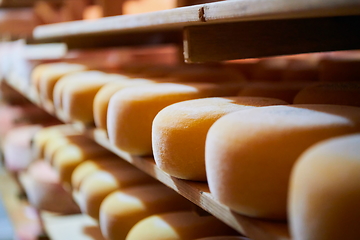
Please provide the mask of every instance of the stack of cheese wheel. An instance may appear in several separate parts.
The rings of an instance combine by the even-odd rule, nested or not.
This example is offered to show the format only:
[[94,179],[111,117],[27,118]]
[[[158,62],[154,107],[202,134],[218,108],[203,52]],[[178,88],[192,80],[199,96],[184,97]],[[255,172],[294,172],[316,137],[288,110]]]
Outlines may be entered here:
[[131,229],[126,238],[126,240],[135,240],[139,239],[156,240],[173,240],[194,239],[212,236],[233,235],[238,235],[238,233],[213,216],[200,216],[193,212],[189,211],[184,211],[180,212],[176,212],[152,215],[140,221]]
[[94,218],[97,219],[99,218],[99,214],[100,206],[105,197],[116,190],[138,185],[147,184],[156,182],[156,180],[143,172],[134,167],[130,165],[124,166],[114,166],[108,165],[99,170],[97,170],[89,174],[85,177],[82,180],[77,193],[78,201],[80,207],[83,213],[85,213]]
[[31,78],[32,84],[37,91],[39,95],[40,100],[42,101],[45,106],[49,104],[52,105],[53,93],[53,89],[56,83],[59,79],[67,74],[83,71],[87,69],[87,67],[83,65],[79,64],[63,63],[52,63],[50,64],[41,64],[34,68]]
[[200,181],[206,181],[205,162],[205,142],[207,133],[212,124],[218,119],[224,115],[233,112],[255,107],[274,105],[283,105],[288,103],[281,100],[268,98],[244,97],[235,97],[219,98],[205,98],[185,101],[173,104],[161,110],[156,116],[153,122],[152,131],[152,140],[154,157],[158,167],[172,176],[184,179]]
[[290,106],[270,106],[239,111],[224,116],[214,123],[208,133],[206,141],[206,168],[209,186],[211,192],[215,198],[235,211],[249,216],[272,219],[286,219],[287,213],[286,209],[287,205],[288,181],[293,164],[302,152],[313,144],[322,140],[333,137],[360,131],[360,108],[335,105],[292,105]]
[[294,240],[319,240],[338,239],[355,240],[359,239],[360,233],[359,225],[360,213],[358,206],[360,199],[360,134],[353,134],[329,139],[318,143],[306,150],[298,159],[292,172],[290,184],[289,201],[289,217],[291,233]]
[[243,83],[225,83],[221,84],[207,83],[192,83],[186,84],[164,83],[157,83],[144,86],[140,86],[122,89],[114,94],[110,100],[108,108],[108,112],[107,125],[110,142],[117,147],[132,154],[141,155],[147,155],[152,154],[151,132],[152,122],[158,112],[165,107],[174,103],[186,100],[204,97],[218,96],[235,95],[241,87]]
[[326,82],[316,83],[301,90],[296,96],[294,100],[294,104],[333,104],[355,106],[360,107],[360,81],[356,82]]
[[358,52],[356,56],[346,56],[346,53],[342,56],[340,55],[325,59],[320,62],[320,80],[328,82],[337,82],[342,81],[346,82],[353,81],[359,81],[360,77],[360,58]]
[[155,184],[151,184],[131,187],[119,190],[108,195],[101,204],[100,213],[100,226],[103,234],[106,239],[116,240],[125,239],[130,229],[138,222],[144,218],[154,214],[176,211],[186,210],[190,210],[191,206],[190,202],[177,193],[161,183],[157,183]]

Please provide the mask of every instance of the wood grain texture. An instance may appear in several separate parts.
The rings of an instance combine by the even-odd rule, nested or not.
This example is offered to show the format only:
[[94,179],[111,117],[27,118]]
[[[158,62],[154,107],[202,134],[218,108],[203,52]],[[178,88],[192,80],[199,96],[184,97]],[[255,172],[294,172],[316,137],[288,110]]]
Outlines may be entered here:
[[356,49],[360,49],[360,16],[342,16],[340,17],[308,18],[302,19],[272,20],[227,23],[186,27],[184,31],[184,56],[186,62],[201,62],[262,57],[324,51]]
[[223,1],[177,8],[169,10],[140,14],[109,17],[91,21],[77,21],[39,26],[35,28],[33,34],[36,39],[53,39],[74,36],[82,34],[92,34],[117,33],[121,32],[126,33],[130,31],[161,31],[165,29],[171,29],[194,25],[227,22],[255,20],[283,19],[308,17],[339,16],[360,14],[360,1],[356,0],[307,0],[299,1],[277,0],[233,0],[231,1]]

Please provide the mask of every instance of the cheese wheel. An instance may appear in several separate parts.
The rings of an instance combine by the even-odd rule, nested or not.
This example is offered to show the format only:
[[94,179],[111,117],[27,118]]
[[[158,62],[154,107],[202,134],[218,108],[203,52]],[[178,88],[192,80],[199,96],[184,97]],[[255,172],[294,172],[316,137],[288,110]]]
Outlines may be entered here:
[[105,198],[100,207],[100,225],[103,236],[107,239],[114,240],[118,240],[125,239],[130,229],[139,221],[148,216],[155,214],[174,211],[185,210],[191,210],[191,203],[180,195],[161,183],[157,184],[137,186],[123,189],[112,193]]
[[97,93],[94,99],[93,105],[94,119],[94,120],[96,127],[101,128],[106,130],[107,128],[106,124],[107,122],[107,115],[108,105],[111,97],[118,91],[124,88],[134,86],[138,86],[138,85],[154,83],[155,82],[150,80],[144,79],[126,79],[128,80],[117,81],[111,82],[104,85]]
[[41,64],[35,67],[32,72],[31,77],[32,84],[41,94],[44,99],[52,99],[52,89],[57,81],[63,76],[67,74],[86,70],[88,68],[85,66],[80,64],[76,64],[60,62],[58,63],[53,63]]
[[110,142],[120,149],[136,155],[148,155],[152,153],[151,134],[152,122],[158,112],[165,107],[174,103],[186,100],[205,97],[231,95],[235,94],[240,88],[242,84],[234,83],[223,84],[201,83],[184,84],[164,83],[150,84],[150,85],[128,88],[118,91],[110,100],[108,110],[108,120],[107,125]]
[[133,167],[128,167],[124,168],[118,168],[106,169],[106,171],[98,171],[86,177],[81,183],[78,196],[79,196],[79,204],[82,211],[83,212],[96,219],[100,218],[99,217],[99,211],[101,203],[105,197],[116,190],[132,186],[151,183],[155,182],[156,180],[139,170]]
[[53,162],[53,156],[56,151],[60,148],[64,146],[66,146],[70,144],[91,144],[94,142],[83,135],[76,133],[72,132],[74,133],[69,133],[69,135],[65,135],[57,136],[55,135],[46,141],[44,148],[44,160],[45,160],[51,163]]
[[240,111],[226,115],[213,124],[208,133],[206,143],[206,168],[209,186],[211,192],[215,198],[235,211],[248,216],[275,219],[285,219],[289,177],[293,164],[301,153],[307,148],[318,141],[337,136],[360,131],[360,108],[334,105],[294,105],[292,106],[271,106],[251,109]]
[[82,162],[88,159],[102,157],[111,155],[109,151],[95,143],[86,142],[86,144],[76,143],[69,144],[61,147],[57,149],[53,155],[52,165],[59,175],[61,181],[67,185],[71,185],[71,176],[74,169]]
[[36,207],[37,209],[61,213],[75,213],[79,212],[79,207],[75,203],[72,198],[71,194],[64,189],[61,184],[58,176],[56,172],[51,168],[49,164],[43,161],[36,161],[30,165],[28,171],[21,175],[21,181],[25,190],[28,200],[32,206]]
[[290,59],[286,68],[284,72],[283,73],[283,81],[315,81],[319,80],[319,66],[318,68],[319,62],[317,58],[311,57],[308,54],[306,57],[302,57],[298,58]]
[[34,136],[32,140],[32,154],[35,159],[40,159],[44,157],[44,149],[46,144],[48,140],[53,138],[59,136],[59,137],[74,132],[73,126],[69,125],[61,124],[62,125],[57,125],[43,128],[37,132]]
[[200,216],[192,212],[183,211],[181,212],[176,212],[153,215],[138,222],[130,231],[125,240],[135,240],[139,239],[156,240],[190,240],[198,238],[231,234],[236,234],[236,231],[232,229],[219,220],[212,216]]
[[79,121],[85,123],[92,123],[94,119],[93,108],[93,102],[96,94],[102,86],[111,81],[113,81],[113,78],[110,78],[104,73],[93,71],[92,72],[88,72],[84,75],[80,74],[82,73],[72,75],[78,75],[77,80],[73,82],[70,81],[65,84],[62,93],[62,108],[64,112],[65,116],[69,117],[71,121]]
[[29,126],[24,126],[13,129],[6,135],[3,142],[3,146],[4,162],[7,169],[12,172],[17,172],[26,169],[30,163],[34,160],[31,153],[31,140],[34,134],[43,127],[40,125],[27,125]]
[[281,100],[267,98],[245,97],[233,97],[231,98],[205,98],[185,101],[173,104],[161,110],[156,116],[153,122],[152,131],[153,154],[158,167],[172,176],[184,179],[200,181],[206,181],[205,160],[205,141],[208,130],[215,121],[224,115],[232,112],[250,108],[271,105],[288,104]]
[[305,88],[298,93],[295,98],[294,101],[295,104],[331,104],[344,105],[355,106],[360,107],[360,81],[358,82],[324,82],[315,84]]
[[338,239],[355,240],[359,239],[360,233],[359,225],[360,217],[360,211],[358,207],[360,199],[360,134],[353,134],[326,140],[314,145],[301,155],[296,164],[292,172],[290,184],[289,199],[289,215],[291,234],[294,240],[317,240]]
[[86,177],[99,170],[103,170],[105,171],[109,169],[116,168],[123,168],[127,167],[132,166],[132,165],[118,157],[114,156],[116,157],[110,156],[112,157],[104,157],[102,158],[100,157],[96,159],[90,159],[83,162],[78,165],[75,169],[72,174],[71,180],[71,184],[74,191],[79,189],[82,182]]
[[246,85],[241,89],[238,95],[241,96],[264,97],[280,99],[289,103],[292,103],[294,98],[299,91],[310,84],[309,82],[254,82]]
[[253,80],[262,81],[270,81],[272,82],[281,81],[283,77],[284,72],[288,65],[289,61],[290,60],[286,57],[270,57],[272,58],[268,58],[260,59],[254,69],[252,78]]

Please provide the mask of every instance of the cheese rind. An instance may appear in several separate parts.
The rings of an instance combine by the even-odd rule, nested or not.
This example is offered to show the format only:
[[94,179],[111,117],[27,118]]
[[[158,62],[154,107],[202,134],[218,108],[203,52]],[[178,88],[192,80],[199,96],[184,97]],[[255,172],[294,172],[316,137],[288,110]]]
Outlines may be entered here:
[[183,210],[191,210],[191,203],[180,195],[161,183],[148,185],[138,186],[123,189],[112,193],[104,199],[101,205],[100,212],[100,225],[102,232],[106,239],[111,239],[115,240],[125,239],[129,231],[136,223],[144,218],[153,214]]
[[153,215],[142,220],[135,225],[130,231],[125,240],[135,240],[139,239],[156,240],[174,240],[193,239],[211,236],[227,235],[236,234],[236,232],[219,220],[212,216],[199,216],[192,212],[183,212],[177,212]]
[[360,134],[353,134],[329,139],[314,145],[305,151],[298,159],[291,176],[288,205],[291,234],[295,240],[316,240],[339,239],[355,240],[359,238],[360,234],[360,230],[358,224],[360,220],[360,212],[358,205],[360,198]]
[[151,132],[152,122],[158,112],[165,107],[171,104],[182,101],[197,98],[215,96],[234,95],[242,85],[237,83],[220,84],[204,83],[181,84],[167,83],[160,83],[123,89],[114,94],[109,103],[107,125],[110,142],[120,149],[136,155],[148,155],[152,153]]
[[158,167],[172,176],[184,179],[200,181],[206,181],[205,160],[205,142],[207,133],[212,124],[221,117],[232,112],[260,106],[287,104],[286,102],[277,99],[248,97],[231,97],[227,98],[207,98],[191,100],[176,103],[164,108],[157,114],[153,122],[152,131],[152,141],[154,158]]
[[273,106],[249,109],[229,114],[221,118],[213,124],[208,133],[206,143],[206,168],[210,190],[215,198],[235,211],[249,216],[273,219],[286,219],[286,209],[289,177],[293,164],[303,151],[315,143],[328,138],[360,131],[360,108],[334,105],[293,105],[289,106]]

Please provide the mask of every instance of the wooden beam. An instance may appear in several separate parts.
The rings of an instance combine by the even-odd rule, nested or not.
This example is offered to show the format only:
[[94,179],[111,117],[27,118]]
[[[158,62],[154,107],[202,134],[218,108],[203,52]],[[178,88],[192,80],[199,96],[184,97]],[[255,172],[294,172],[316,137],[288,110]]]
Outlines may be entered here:
[[195,62],[206,62],[237,59],[262,57],[313,52],[354,49],[360,49],[360,16],[344,16],[342,17],[314,18],[306,19],[296,19],[261,21],[240,22],[186,27],[184,31],[184,53],[185,61],[190,63]]

